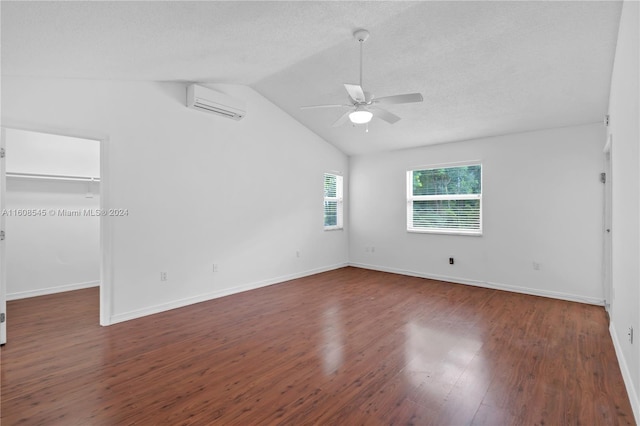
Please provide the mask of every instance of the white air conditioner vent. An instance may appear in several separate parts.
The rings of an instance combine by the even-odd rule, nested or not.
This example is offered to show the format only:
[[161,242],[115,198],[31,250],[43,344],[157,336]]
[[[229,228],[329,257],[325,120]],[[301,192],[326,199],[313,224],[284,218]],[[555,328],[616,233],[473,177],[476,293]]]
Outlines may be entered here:
[[194,84],[187,86],[187,107],[220,116],[237,120],[242,119],[246,113],[245,103],[240,100],[231,97],[211,89]]

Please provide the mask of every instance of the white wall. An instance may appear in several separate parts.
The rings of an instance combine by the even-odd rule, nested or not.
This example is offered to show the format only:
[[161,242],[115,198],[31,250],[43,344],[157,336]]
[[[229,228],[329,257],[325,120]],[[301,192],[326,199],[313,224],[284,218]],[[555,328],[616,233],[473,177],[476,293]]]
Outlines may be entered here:
[[12,153],[6,157],[7,172],[28,173],[75,176],[100,177],[100,147],[98,141],[45,133],[13,129],[6,129],[6,149]]
[[[99,134],[108,138],[108,160],[110,173],[108,203],[109,207],[129,209],[129,217],[112,219],[113,282],[112,321],[118,321],[343,265],[347,262],[347,231],[323,232],[323,173],[328,170],[347,171],[347,157],[305,128],[250,88],[230,85],[215,86],[221,91],[247,102],[247,116],[238,122],[185,108],[185,84],[173,83],[91,81],[3,77],[2,108],[3,123],[74,130],[83,134]],[[160,282],[160,271],[167,271],[168,281]],[[214,262],[220,266],[218,272],[212,272]]]
[[59,210],[74,211],[95,210],[99,208],[99,195],[86,199],[87,183],[34,180],[7,178],[6,209],[45,210],[46,216],[6,216],[6,238],[7,296],[8,300],[54,293],[99,285],[100,262],[99,249],[100,224],[98,216],[61,216]]
[[[611,155],[612,175],[612,269],[613,297],[611,308],[611,332],[634,411],[636,421],[640,422],[640,349],[640,203],[640,135],[639,80],[640,76],[639,57],[640,46],[639,19],[640,10],[639,3],[634,1],[624,1],[622,12],[612,78],[609,111],[611,122],[609,132],[612,136],[612,151]],[[634,344],[630,343],[628,336],[629,327],[633,327],[635,333]]]
[[[99,208],[99,183],[60,181],[7,177],[6,207],[9,212],[16,211],[6,216],[7,241],[6,239],[7,296],[9,300],[99,285],[100,260],[99,253],[99,216],[84,216],[84,211],[94,211]],[[99,142],[42,133],[6,129],[7,173],[27,173],[99,177]],[[40,215],[17,215],[18,211],[39,211]],[[60,212],[83,212],[82,216],[61,216]],[[92,198],[86,196],[90,189]]]
[[[361,266],[457,282],[594,303],[603,303],[603,293],[601,281],[603,188],[599,180],[603,159],[602,148],[605,138],[604,125],[591,125],[510,135],[351,158],[351,217],[350,260]],[[406,170],[421,166],[481,159],[483,167],[483,237],[411,233],[406,231]],[[449,256],[455,257],[455,265],[448,265]],[[533,270],[533,261],[541,265],[540,270]]]

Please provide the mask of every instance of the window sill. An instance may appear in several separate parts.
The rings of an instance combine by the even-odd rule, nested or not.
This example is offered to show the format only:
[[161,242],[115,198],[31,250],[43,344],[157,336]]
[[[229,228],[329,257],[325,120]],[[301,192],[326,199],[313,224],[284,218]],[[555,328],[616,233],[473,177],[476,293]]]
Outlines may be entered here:
[[431,234],[452,235],[465,236],[478,237],[482,237],[483,235],[482,231],[471,231],[473,232],[465,231],[460,231],[437,229],[428,229],[430,230],[422,229],[407,229],[407,232],[411,233],[424,234]]
[[324,227],[324,231],[337,231],[342,230],[345,228],[337,226],[332,226],[334,227]]

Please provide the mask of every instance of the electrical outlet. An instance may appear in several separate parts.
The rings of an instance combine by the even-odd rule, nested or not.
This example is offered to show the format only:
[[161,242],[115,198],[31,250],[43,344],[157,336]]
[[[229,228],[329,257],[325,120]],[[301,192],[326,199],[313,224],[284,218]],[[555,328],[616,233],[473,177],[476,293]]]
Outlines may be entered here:
[[214,272],[218,272],[219,268],[218,264],[216,263],[214,263],[213,266],[212,271]]
[[533,261],[532,264],[533,270],[539,271],[541,268],[541,264],[537,262]]
[[300,251],[296,251],[296,257],[299,258],[301,257],[301,253]]
[[633,343],[633,327],[629,327],[628,331],[628,335],[629,341],[632,345]]
[[160,281],[167,281],[167,272],[160,272]]
[[454,257],[449,257],[449,263],[450,265],[454,265]]

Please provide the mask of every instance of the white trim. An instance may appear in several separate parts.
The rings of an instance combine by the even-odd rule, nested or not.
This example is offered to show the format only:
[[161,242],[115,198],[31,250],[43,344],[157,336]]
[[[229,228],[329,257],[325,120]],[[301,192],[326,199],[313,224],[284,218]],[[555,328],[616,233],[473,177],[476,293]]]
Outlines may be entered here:
[[640,424],[640,400],[633,384],[633,379],[630,372],[619,341],[617,335],[613,321],[611,321],[609,325],[609,331],[611,336],[623,379],[634,415],[636,424]]
[[12,293],[7,293],[7,300],[15,300],[46,295],[82,289],[100,286],[100,280],[86,282],[76,283],[52,287],[47,287],[38,289]]
[[[0,244],[0,313],[6,313],[6,291],[7,287],[6,278],[6,241],[2,241]],[[6,167],[5,157],[0,160],[0,208],[6,208]],[[0,323],[0,344],[5,344],[7,341],[7,321]],[[6,129],[2,126],[0,129],[0,148],[5,149],[6,147]],[[5,231],[5,215],[0,216],[0,230]]]
[[443,201],[449,200],[453,201],[458,200],[474,200],[476,199],[481,200],[482,197],[481,194],[450,194],[446,195],[411,195],[412,201],[434,201],[445,200]]
[[606,154],[610,153],[611,151],[612,144],[613,140],[613,135],[611,132],[608,136],[607,140],[603,149],[603,153]]
[[[113,290],[112,275],[112,217],[103,215],[100,219],[100,279],[102,284],[100,287],[100,315],[99,322],[101,326],[107,326],[111,324],[110,319],[112,315],[112,294]],[[109,211],[111,205],[110,200],[110,181],[109,156],[109,139],[106,137],[100,140],[100,175],[101,179],[100,190],[100,205],[101,211]]]
[[448,228],[408,228],[406,232],[413,233],[428,233],[432,234],[455,235],[481,237],[483,236],[482,230],[465,231],[459,229],[454,231]]
[[454,162],[440,163],[417,166],[415,166],[407,169],[406,171],[422,170],[426,170],[444,168],[461,167],[473,165],[481,165],[483,160],[466,160],[464,161]]
[[604,299],[577,295],[568,293],[543,290],[485,281],[479,281],[456,277],[439,275],[387,267],[358,263],[350,262],[349,266],[366,269],[403,275],[429,279],[479,287],[507,291],[511,292],[544,297],[601,306],[604,306]]
[[110,323],[113,324],[135,319],[154,314],[218,298],[263,287],[269,286],[304,277],[345,267],[350,265],[345,262],[287,275],[241,285],[213,292],[177,300],[141,309],[114,315],[110,318]]

